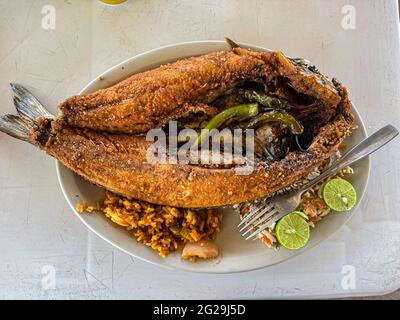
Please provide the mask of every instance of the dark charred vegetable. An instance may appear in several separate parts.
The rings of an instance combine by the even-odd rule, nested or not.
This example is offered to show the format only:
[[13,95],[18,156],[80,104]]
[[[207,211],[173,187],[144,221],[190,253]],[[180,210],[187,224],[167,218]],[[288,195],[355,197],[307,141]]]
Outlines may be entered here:
[[267,109],[276,110],[280,109],[278,110],[287,109],[288,105],[287,101],[262,93],[256,92],[258,91],[250,90],[240,89],[238,93],[242,95],[247,99],[253,101],[255,101],[259,103]]
[[257,116],[249,122],[246,126],[246,128],[254,128],[262,125],[268,122],[280,122],[286,124],[289,128],[292,134],[297,135],[302,134],[304,130],[303,126],[292,116],[285,112],[272,112],[270,113],[263,113]]
[[248,104],[243,104],[234,106],[223,111],[216,115],[209,121],[201,132],[195,144],[199,145],[202,141],[209,133],[213,129],[219,128],[222,124],[229,120],[244,120],[256,116],[259,112],[259,105],[256,103],[252,103]]

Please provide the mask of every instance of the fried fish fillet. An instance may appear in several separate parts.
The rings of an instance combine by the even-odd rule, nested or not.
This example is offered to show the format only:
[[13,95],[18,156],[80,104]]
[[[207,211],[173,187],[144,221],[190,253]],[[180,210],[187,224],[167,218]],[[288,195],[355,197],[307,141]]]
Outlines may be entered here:
[[[90,181],[119,194],[157,204],[180,207],[197,208],[231,205],[269,196],[279,190],[289,186],[310,172],[335,152],[346,136],[350,134],[354,118],[350,110],[351,105],[346,88],[336,81],[332,82],[301,60],[287,58],[281,52],[256,52],[238,48],[231,52],[219,52],[184,60],[133,76],[112,87],[90,94],[70,98],[60,106],[62,114],[54,120],[33,96],[21,87],[14,86],[15,102],[19,116],[6,115],[0,118],[0,130],[36,145],[78,174]],[[286,100],[291,104],[290,113],[303,122],[309,139],[307,151],[292,150],[283,158],[267,166],[262,162],[258,163],[255,170],[250,175],[238,175],[234,169],[214,168],[183,164],[165,164],[149,163],[145,155],[151,143],[141,134],[150,129],[163,126],[170,120],[185,117],[192,113],[204,112],[210,115],[218,112],[218,104],[214,102],[234,88],[250,81],[263,85],[266,91]]]
[[211,104],[219,97],[230,90],[248,81],[261,83],[267,86],[275,86],[277,90],[276,95],[288,98],[287,90],[280,87],[278,82],[289,83],[292,91],[318,99],[323,106],[317,113],[324,118],[324,122],[329,121],[335,113],[341,99],[337,90],[329,80],[295,63],[279,52],[256,52],[236,47],[233,51],[221,51],[182,60],[141,73],[132,76],[111,87],[87,94],[71,97],[59,106],[61,113],[61,119],[70,126],[112,132],[135,133],[144,133],[153,128],[161,127],[171,120],[183,118],[192,113],[204,113],[211,116],[219,111]]

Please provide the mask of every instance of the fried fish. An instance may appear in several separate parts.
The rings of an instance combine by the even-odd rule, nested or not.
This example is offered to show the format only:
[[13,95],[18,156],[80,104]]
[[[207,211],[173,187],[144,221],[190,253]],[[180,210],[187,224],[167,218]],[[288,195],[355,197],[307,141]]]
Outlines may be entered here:
[[[7,115],[0,118],[0,130],[19,139],[27,141],[41,148],[78,174],[90,181],[118,194],[157,204],[180,207],[197,208],[231,205],[265,197],[289,186],[309,173],[335,152],[345,137],[351,133],[354,117],[350,111],[351,105],[346,88],[336,81],[331,81],[303,60],[288,58],[279,52],[256,52],[236,47],[231,51],[223,51],[183,60],[135,75],[109,88],[90,94],[72,97],[60,105],[61,114],[56,118],[50,115],[26,89],[17,85],[13,86],[18,116]],[[228,101],[248,101],[254,98],[241,94],[243,90],[250,91],[268,95],[271,102],[279,101],[288,106],[284,113],[303,125],[304,131],[295,137],[288,130],[289,123],[271,122],[276,133],[268,143],[279,143],[279,156],[274,155],[268,159],[259,159],[253,172],[247,175],[238,175],[234,168],[214,167],[186,164],[171,164],[149,163],[146,154],[151,143],[144,135],[149,129],[164,127],[171,119],[186,124],[197,117],[212,119],[230,108]]]

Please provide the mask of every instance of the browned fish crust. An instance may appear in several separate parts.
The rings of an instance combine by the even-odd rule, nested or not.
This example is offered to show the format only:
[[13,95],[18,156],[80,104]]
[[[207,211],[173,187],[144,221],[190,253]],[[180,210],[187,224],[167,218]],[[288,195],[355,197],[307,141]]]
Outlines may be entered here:
[[171,120],[182,117],[192,112],[204,112],[212,114],[217,112],[206,105],[223,93],[246,79],[259,79],[262,73],[263,63],[249,56],[243,57],[228,51],[222,51],[188,59],[181,60],[146,72],[136,74],[121,82],[111,87],[89,94],[71,97],[59,106],[65,120],[71,126],[121,132],[138,133],[146,132],[152,128],[159,127]]
[[[277,191],[289,186],[310,172],[335,152],[346,136],[350,134],[354,119],[350,111],[351,103],[346,89],[337,82],[332,82],[299,60],[289,59],[279,52],[256,52],[238,48],[231,52],[223,51],[184,60],[133,76],[112,87],[91,94],[73,97],[61,105],[62,117],[55,120],[42,120],[32,133],[32,139],[50,154],[72,170],[90,181],[119,194],[157,204],[179,207],[201,208],[236,204],[271,195]],[[207,114],[214,114],[219,107],[208,105],[225,92],[245,81],[257,81],[265,86],[266,91],[288,100],[291,113],[310,129],[313,139],[307,151],[303,152],[297,151],[289,152],[284,159],[274,162],[265,170],[264,163],[258,163],[257,167],[250,175],[238,175],[234,169],[208,168],[193,165],[148,163],[146,154],[150,144],[141,133],[164,124],[173,119],[184,117],[187,113],[200,111]]]
[[[336,108],[340,100],[337,90],[328,82],[324,82],[322,77],[300,67],[279,52],[255,52],[245,49],[237,48],[232,51],[222,51],[178,61],[158,68],[134,75],[123,81],[111,87],[89,94],[71,97],[59,106],[62,113],[61,119],[71,126],[113,132],[136,133],[144,133],[153,128],[163,126],[171,120],[184,117],[191,113],[200,112],[210,115],[216,114],[217,110],[208,105],[222,94],[246,81],[258,82],[267,85],[273,85],[278,81],[290,81],[291,89],[320,100],[326,107],[325,117],[328,121],[335,113]],[[281,89],[275,94],[285,96]]]
[[[114,192],[130,197],[157,204],[181,207],[189,207],[196,208],[229,205],[243,202],[270,195],[278,190],[290,185],[306,174],[333,154],[344,139],[350,132],[354,118],[350,111],[351,104],[348,98],[347,91],[344,87],[339,89],[342,100],[339,107],[342,111],[335,119],[322,128],[313,141],[307,152],[291,152],[283,160],[275,162],[266,170],[260,167],[249,175],[238,175],[233,169],[208,169],[196,166],[187,165],[159,164],[149,164],[146,160],[146,152],[151,142],[147,142],[143,136],[139,136],[123,134],[108,134],[86,129],[79,129],[64,126],[57,121],[53,122],[50,138],[42,146],[47,152],[59,160],[66,166],[85,178]],[[49,120],[45,120],[35,132],[45,132],[49,124]]]

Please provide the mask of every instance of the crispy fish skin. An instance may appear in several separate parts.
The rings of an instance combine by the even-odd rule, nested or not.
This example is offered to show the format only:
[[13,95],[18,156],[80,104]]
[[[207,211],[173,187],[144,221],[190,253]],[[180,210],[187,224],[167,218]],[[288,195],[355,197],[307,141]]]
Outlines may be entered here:
[[57,121],[45,120],[33,131],[33,136],[36,142],[51,155],[56,158],[69,168],[90,181],[122,195],[162,205],[193,208],[199,208],[230,205],[245,202],[270,195],[279,190],[290,185],[310,172],[336,151],[343,140],[350,132],[354,118],[350,111],[350,102],[347,96],[347,91],[343,87],[342,94],[341,113],[332,121],[322,128],[313,141],[307,152],[291,152],[284,159],[273,163],[266,171],[262,166],[249,175],[238,175],[233,169],[209,169],[197,166],[165,164],[149,164],[146,160],[146,153],[151,142],[146,141],[144,136],[121,134],[109,134],[87,129],[81,129],[64,126]]
[[143,133],[153,128],[160,127],[170,120],[180,118],[192,112],[203,112],[207,114],[215,114],[217,110],[207,105],[223,93],[247,79],[261,79],[263,62],[246,56],[241,56],[229,51],[222,51],[182,60],[153,69],[142,73],[136,74],[113,86],[90,94],[71,97],[59,106],[63,118],[69,126],[88,128],[112,132]]
[[335,87],[319,75],[295,64],[280,52],[256,52],[236,47],[233,51],[222,51],[177,61],[142,73],[136,74],[113,86],[94,93],[71,97],[59,106],[61,113],[61,120],[73,127],[87,128],[110,132],[133,133],[144,133],[153,128],[161,127],[171,120],[184,117],[191,113],[200,112],[210,115],[217,113],[217,109],[208,105],[224,93],[246,81],[251,81],[265,84],[272,83],[278,78],[289,79],[292,89],[320,100],[326,109],[326,120],[332,118],[340,101],[340,97]]

